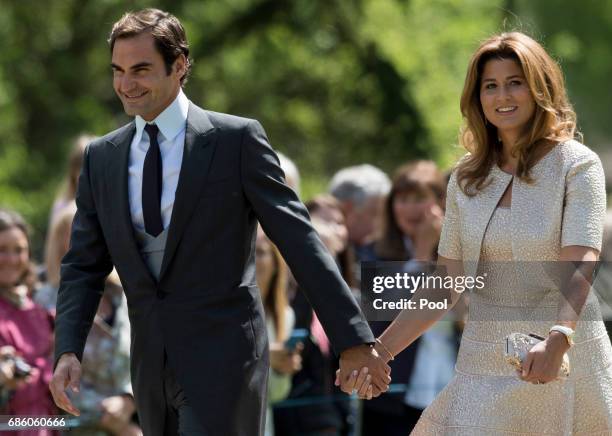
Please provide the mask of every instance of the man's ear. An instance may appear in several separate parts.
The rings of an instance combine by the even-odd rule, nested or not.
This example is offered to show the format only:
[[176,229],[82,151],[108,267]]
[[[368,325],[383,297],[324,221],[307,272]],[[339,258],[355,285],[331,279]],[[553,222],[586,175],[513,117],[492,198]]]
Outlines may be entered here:
[[187,62],[186,58],[184,54],[180,54],[175,60],[173,65],[173,69],[176,73],[179,78],[184,76],[186,73],[186,68]]

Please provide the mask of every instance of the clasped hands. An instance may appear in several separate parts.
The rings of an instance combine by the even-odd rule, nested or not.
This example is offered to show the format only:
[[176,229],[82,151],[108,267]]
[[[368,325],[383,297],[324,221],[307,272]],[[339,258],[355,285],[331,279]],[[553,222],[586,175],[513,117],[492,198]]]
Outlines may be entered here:
[[364,344],[350,348],[342,352],[340,356],[340,369],[337,371],[335,384],[344,392],[348,394],[357,393],[360,399],[370,399],[378,396],[382,393],[387,391],[391,380],[390,374],[392,370],[386,362],[390,359],[383,357],[385,353],[379,353],[376,347]]

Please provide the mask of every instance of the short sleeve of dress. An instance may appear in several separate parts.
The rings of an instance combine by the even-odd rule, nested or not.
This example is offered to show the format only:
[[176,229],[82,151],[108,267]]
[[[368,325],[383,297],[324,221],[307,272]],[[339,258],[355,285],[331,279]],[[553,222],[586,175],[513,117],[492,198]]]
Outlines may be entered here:
[[606,207],[605,177],[600,160],[596,154],[590,153],[573,164],[566,176],[565,185],[565,193],[561,234],[561,246],[587,246],[601,251],[602,238]]
[[438,254],[446,258],[457,260],[462,260],[462,255],[460,233],[460,218],[457,203],[457,196],[459,188],[456,178],[456,171],[452,172],[447,189],[445,214],[438,249]]

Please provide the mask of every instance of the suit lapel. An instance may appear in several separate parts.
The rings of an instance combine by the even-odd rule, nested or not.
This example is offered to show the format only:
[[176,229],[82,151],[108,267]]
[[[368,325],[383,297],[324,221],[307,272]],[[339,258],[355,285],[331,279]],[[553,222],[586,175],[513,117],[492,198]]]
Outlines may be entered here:
[[205,112],[190,102],[188,112],[183,159],[169,228],[167,241],[159,279],[161,281],[170,264],[196,205],[197,205],[201,190],[204,185],[215,148],[216,131]]
[[133,259],[135,263],[135,267],[139,269],[141,273],[150,279],[152,283],[156,283],[145,264],[142,258],[135,239],[134,232],[129,203],[128,170],[130,146],[136,130],[134,121],[129,124],[118,130],[116,134],[107,140],[112,146],[106,166],[107,181],[110,194],[116,198],[116,208],[112,214],[115,232],[118,241],[123,241],[124,250],[128,252],[129,258]]

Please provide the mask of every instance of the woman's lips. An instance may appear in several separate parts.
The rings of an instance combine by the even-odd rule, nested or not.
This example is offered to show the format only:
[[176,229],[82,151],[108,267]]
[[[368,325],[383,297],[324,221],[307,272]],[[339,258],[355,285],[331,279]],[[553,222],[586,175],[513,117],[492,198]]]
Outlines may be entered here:
[[516,112],[518,108],[518,106],[504,106],[506,107],[501,107],[496,109],[496,113],[497,113],[503,116],[503,115],[507,115],[512,114]]

